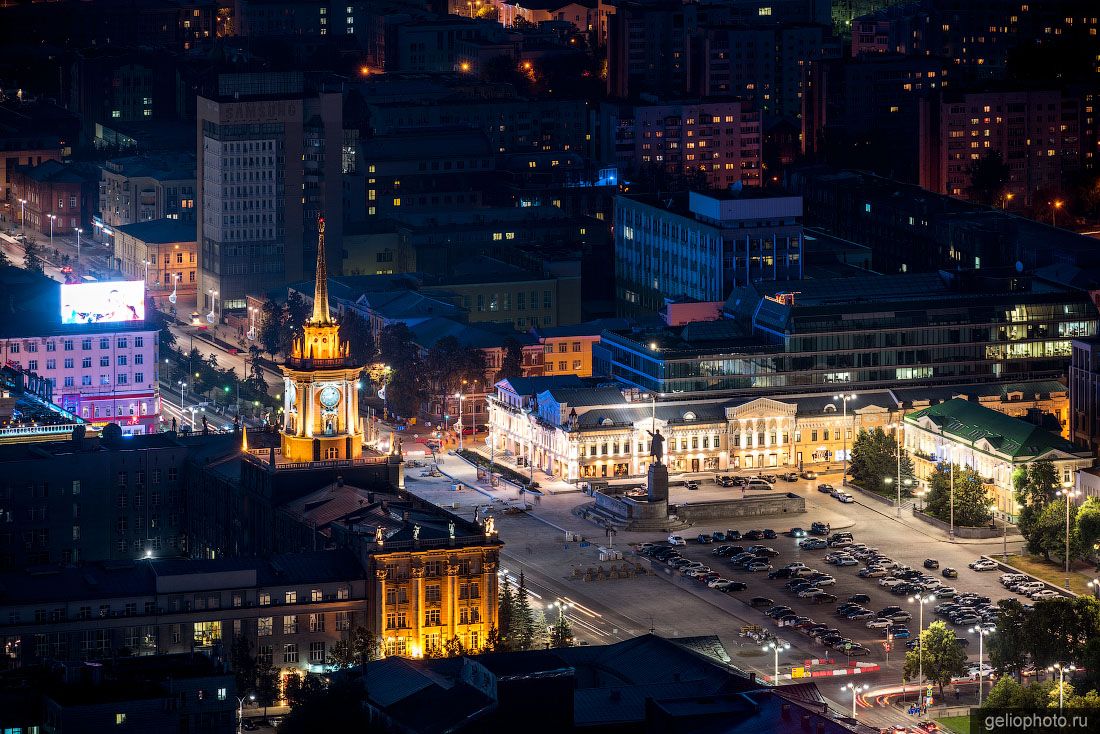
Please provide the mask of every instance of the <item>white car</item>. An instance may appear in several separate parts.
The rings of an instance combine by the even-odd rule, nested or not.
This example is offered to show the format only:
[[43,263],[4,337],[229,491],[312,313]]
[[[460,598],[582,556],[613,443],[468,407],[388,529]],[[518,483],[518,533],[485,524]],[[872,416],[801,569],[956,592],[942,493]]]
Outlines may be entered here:
[[874,567],[870,567],[863,569],[859,572],[859,576],[866,578],[881,578],[885,577],[887,573],[885,569]]
[[685,546],[687,545],[685,540],[682,536],[676,535],[670,535],[667,539],[669,545],[674,546]]
[[980,668],[977,664],[973,664],[968,667],[967,672],[968,677],[972,680],[976,680],[979,676],[979,669],[981,672],[981,677],[988,678],[993,675],[993,668],[988,664],[983,664]]
[[812,587],[799,592],[798,593],[799,598],[808,598],[826,593],[823,589]]
[[815,580],[812,582],[818,586],[823,586],[834,585],[836,582],[835,578],[831,576],[827,576]]
[[880,618],[876,618],[868,621],[865,626],[870,629],[884,629],[889,627],[893,624],[890,619]]
[[843,557],[836,560],[836,565],[841,567],[848,566],[852,566],[859,565],[859,561],[854,558],[850,557]]
[[802,568],[806,568],[805,564],[801,562],[793,562],[786,565],[785,568],[789,568],[793,571]]
[[850,503],[854,503],[854,499],[853,495],[845,493],[838,497],[839,501],[846,504]]
[[996,562],[988,559],[979,559],[968,565],[975,571],[986,571],[995,570],[997,566]]
[[1029,595],[1030,599],[1035,601],[1053,599],[1057,598],[1061,596],[1058,592],[1048,589],[1044,589],[1035,592]]
[[884,578],[879,581],[879,585],[889,589],[900,584],[905,583],[902,579],[892,578]]

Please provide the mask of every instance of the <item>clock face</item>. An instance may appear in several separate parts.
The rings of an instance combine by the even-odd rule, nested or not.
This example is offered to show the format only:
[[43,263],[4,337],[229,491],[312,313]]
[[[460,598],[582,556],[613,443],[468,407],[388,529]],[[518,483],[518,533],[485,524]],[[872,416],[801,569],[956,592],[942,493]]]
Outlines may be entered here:
[[322,406],[329,409],[335,408],[340,403],[341,395],[340,390],[333,386],[326,386],[319,392],[319,400]]

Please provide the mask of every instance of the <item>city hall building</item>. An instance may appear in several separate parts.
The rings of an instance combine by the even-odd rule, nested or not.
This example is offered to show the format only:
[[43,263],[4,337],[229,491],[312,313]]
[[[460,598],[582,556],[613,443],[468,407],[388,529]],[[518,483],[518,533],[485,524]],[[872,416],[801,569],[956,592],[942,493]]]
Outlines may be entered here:
[[1020,415],[1034,409],[1057,416],[1064,422],[1067,400],[1065,387],[1053,380],[1012,385],[983,384],[928,391],[928,396],[906,391],[879,390],[850,393],[847,407],[831,394],[726,397],[679,399],[663,393],[657,399],[636,389],[569,376],[502,379],[490,401],[490,440],[493,452],[520,459],[564,481],[644,476],[650,463],[650,432],[659,430],[665,439],[665,461],[672,473],[778,469],[795,470],[843,460],[859,430],[878,428],[894,431],[905,414],[957,396],[1006,414]]

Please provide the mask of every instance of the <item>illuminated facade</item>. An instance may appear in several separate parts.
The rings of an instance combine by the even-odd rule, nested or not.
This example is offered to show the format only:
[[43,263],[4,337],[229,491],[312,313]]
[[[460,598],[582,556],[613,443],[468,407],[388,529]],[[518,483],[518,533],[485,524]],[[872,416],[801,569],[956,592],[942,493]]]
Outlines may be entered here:
[[290,356],[281,368],[284,374],[284,421],[281,439],[281,451],[284,461],[299,462],[330,460],[353,460],[362,456],[363,432],[359,421],[358,382],[362,367],[353,364],[350,357],[350,344],[340,341],[338,324],[330,315],[327,290],[327,271],[325,257],[325,220],[319,217],[316,280],[312,315],[303,327],[303,335],[294,342]]
[[541,470],[567,481],[604,478],[645,476],[650,460],[649,431],[659,429],[665,438],[665,461],[671,472],[793,470],[842,461],[859,431],[880,428],[893,431],[905,414],[927,407],[931,402],[962,395],[1000,415],[1022,414],[1034,407],[1065,420],[1068,401],[1064,386],[1050,381],[1023,384],[1003,392],[999,386],[965,386],[939,394],[919,395],[886,390],[860,392],[849,404],[847,414],[831,394],[651,401],[649,396],[627,388],[585,387],[553,377],[501,381],[489,403],[490,436],[498,455],[522,457]]

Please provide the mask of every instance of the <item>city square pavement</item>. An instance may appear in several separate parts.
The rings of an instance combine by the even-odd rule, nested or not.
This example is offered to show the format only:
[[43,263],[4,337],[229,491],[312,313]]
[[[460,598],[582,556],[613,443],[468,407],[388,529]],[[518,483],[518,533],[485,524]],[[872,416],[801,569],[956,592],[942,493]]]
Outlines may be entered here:
[[[505,545],[502,566],[513,581],[522,570],[537,602],[563,599],[576,604],[568,613],[580,642],[592,644],[617,640],[652,631],[667,637],[718,634],[736,667],[762,674],[772,674],[774,658],[761,652],[758,644],[740,635],[743,626],[758,625],[791,642],[791,649],[780,656],[781,669],[827,655],[823,647],[792,630],[778,630],[773,622],[746,603],[752,596],[764,596],[794,607],[798,613],[838,627],[845,634],[872,647],[873,655],[859,659],[883,666],[880,671],[859,678],[873,687],[901,684],[900,653],[896,648],[887,664],[880,637],[860,623],[837,620],[832,614],[835,605],[812,606],[783,589],[783,582],[725,567],[709,553],[714,546],[691,542],[696,535],[729,528],[740,530],[769,527],[780,533],[818,521],[851,531],[856,540],[878,548],[898,561],[919,569],[925,557],[959,569],[960,579],[944,581],[962,591],[973,591],[998,599],[1009,595],[997,582],[997,573],[978,574],[966,566],[981,554],[1000,555],[1003,539],[949,541],[940,531],[888,505],[857,495],[855,503],[845,505],[815,489],[820,480],[838,484],[840,472],[814,481],[780,482],[773,491],[795,492],[807,500],[806,514],[737,519],[689,528],[677,533],[690,540],[684,555],[704,561],[730,579],[747,581],[748,591],[724,595],[633,553],[637,543],[666,541],[666,533],[620,531],[613,538],[614,549],[623,553],[623,560],[599,561],[600,547],[609,545],[605,530],[575,513],[592,499],[564,481],[551,484],[538,475],[542,494],[527,493],[502,480],[491,488],[472,465],[452,454],[442,457],[440,478],[424,476],[425,468],[406,467],[406,488],[421,497],[466,516],[491,510]],[[858,567],[834,568],[820,561],[824,551],[804,551],[784,535],[764,543],[781,552],[772,562],[777,567],[799,560],[835,576],[838,582],[829,590],[842,600],[855,593],[869,593],[873,609],[896,603],[911,610],[914,635],[918,624],[918,606],[886,592],[873,581],[856,577]],[[672,486],[671,503],[736,498],[741,492],[705,482],[698,491]],[[842,678],[821,684],[823,693],[841,703]],[[868,711],[868,718],[888,722],[895,713]],[[506,506],[526,506],[527,512],[511,514],[503,511]],[[1018,549],[1021,538],[1009,535],[1008,551]],[[924,625],[936,619],[929,605],[925,610]],[[967,652],[976,660],[978,647],[974,639]],[[612,565],[616,567],[619,578],[609,578]]]

